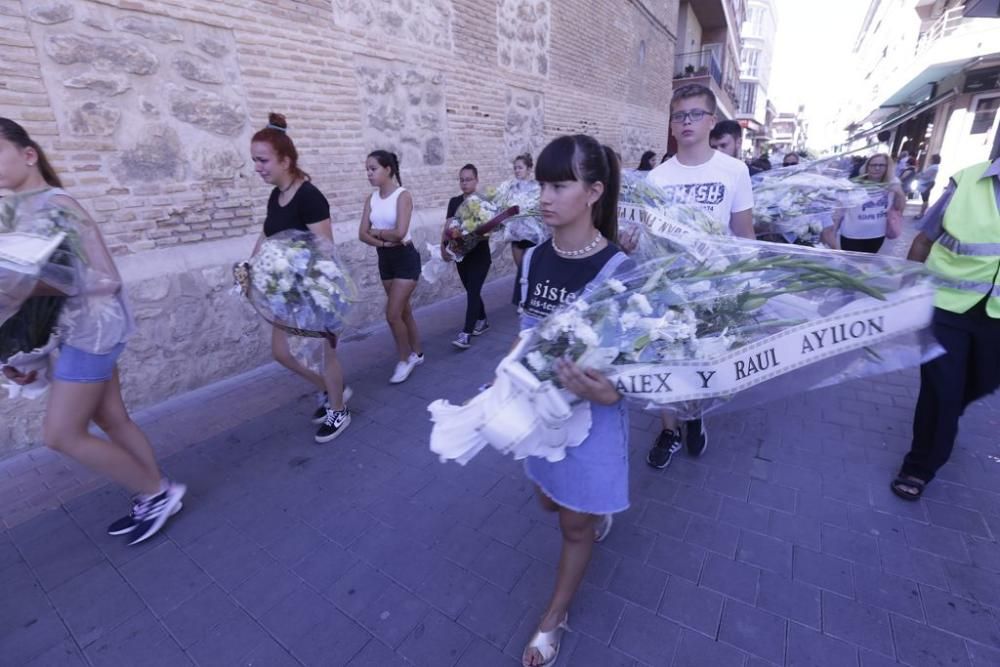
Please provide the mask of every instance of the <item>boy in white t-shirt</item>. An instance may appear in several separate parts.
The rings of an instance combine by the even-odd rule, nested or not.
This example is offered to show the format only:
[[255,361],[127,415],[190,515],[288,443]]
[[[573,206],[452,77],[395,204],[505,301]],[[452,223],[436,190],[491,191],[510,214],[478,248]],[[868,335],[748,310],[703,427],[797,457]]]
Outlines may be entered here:
[[[671,98],[670,130],[678,144],[677,154],[652,170],[647,177],[649,181],[665,190],[674,201],[700,207],[728,227],[733,235],[749,239],[755,239],[752,221],[753,193],[748,168],[743,162],[712,148],[708,139],[716,121],[716,99],[711,90],[697,83],[678,88]],[[677,418],[665,411],[662,415],[663,429],[647,456],[648,465],[661,469],[668,466],[674,453],[682,446]],[[689,454],[700,457],[707,445],[707,434],[701,419],[685,423],[685,440]]]

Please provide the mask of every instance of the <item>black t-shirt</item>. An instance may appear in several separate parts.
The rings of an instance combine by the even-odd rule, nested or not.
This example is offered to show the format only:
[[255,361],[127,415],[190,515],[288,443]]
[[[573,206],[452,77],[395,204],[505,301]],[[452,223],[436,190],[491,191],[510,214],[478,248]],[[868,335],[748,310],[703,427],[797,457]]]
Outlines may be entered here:
[[526,314],[536,317],[545,317],[559,307],[572,302],[586,285],[595,278],[604,266],[620,249],[615,245],[610,243],[598,253],[584,258],[572,259],[559,256],[552,247],[551,239],[536,247],[531,258],[529,270],[527,300],[521,304]]
[[454,217],[459,207],[465,200],[464,195],[458,195],[458,196],[451,198],[448,203],[446,218],[450,218]]
[[308,231],[308,225],[317,223],[330,218],[330,207],[327,199],[310,181],[304,181],[290,200],[285,206],[280,206],[278,202],[280,192],[278,188],[274,188],[268,201],[266,218],[264,225],[264,233],[267,238],[282,231],[289,230],[299,230]]

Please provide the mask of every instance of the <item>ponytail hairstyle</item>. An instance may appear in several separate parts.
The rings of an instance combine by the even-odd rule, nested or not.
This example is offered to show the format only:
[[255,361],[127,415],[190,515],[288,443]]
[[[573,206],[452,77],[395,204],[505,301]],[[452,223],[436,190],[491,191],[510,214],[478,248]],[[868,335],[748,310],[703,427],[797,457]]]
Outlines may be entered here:
[[546,146],[539,155],[535,178],[540,182],[580,181],[587,185],[598,182],[603,183],[604,192],[591,210],[593,224],[609,242],[617,243],[618,233],[618,199],[621,182],[620,164],[614,149],[600,144],[594,137],[578,134],[558,137]]
[[398,156],[394,153],[386,150],[379,149],[369,153],[368,158],[373,158],[377,161],[379,165],[390,170],[390,176],[396,179],[397,183],[401,186],[402,184],[401,180]]
[[311,180],[311,176],[298,166],[298,154],[292,139],[287,135],[288,125],[284,115],[272,112],[268,118],[268,124],[252,136],[251,143],[261,142],[270,144],[279,160],[289,159],[289,171],[294,178],[301,178],[305,180]]
[[523,162],[528,169],[532,169],[534,165],[532,156],[530,152],[526,152],[516,156],[513,161],[515,163],[519,161]]
[[62,182],[38,143],[31,139],[26,130],[19,123],[4,117],[0,117],[0,136],[9,141],[21,149],[31,148],[37,153],[37,166],[46,183],[51,187],[62,188]]

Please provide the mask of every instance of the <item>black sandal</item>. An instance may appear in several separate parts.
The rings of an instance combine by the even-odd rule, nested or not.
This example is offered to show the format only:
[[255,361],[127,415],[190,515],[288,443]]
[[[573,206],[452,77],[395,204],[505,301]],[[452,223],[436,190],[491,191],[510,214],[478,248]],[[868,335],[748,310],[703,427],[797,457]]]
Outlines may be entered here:
[[920,498],[926,486],[926,482],[917,478],[907,475],[900,475],[895,478],[891,484],[891,489],[896,496],[909,501],[915,501]]

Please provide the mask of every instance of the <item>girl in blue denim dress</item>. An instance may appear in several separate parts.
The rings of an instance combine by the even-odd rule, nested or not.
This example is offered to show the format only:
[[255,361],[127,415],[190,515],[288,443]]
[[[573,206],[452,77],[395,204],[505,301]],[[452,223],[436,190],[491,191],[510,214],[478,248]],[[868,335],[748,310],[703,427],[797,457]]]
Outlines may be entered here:
[[[525,460],[526,475],[536,484],[543,508],[559,514],[562,548],[554,590],[534,636],[523,651],[522,664],[526,667],[550,666],[556,662],[570,604],[589,564],[594,542],[602,540],[610,530],[612,514],[628,508],[627,411],[613,384],[601,374],[564,359],[555,365],[559,384],[580,398],[591,403],[592,428],[585,442],[566,450],[566,458],[555,463],[533,456]],[[543,317],[574,300],[631,263],[617,246],[617,201],[620,184],[620,168],[615,153],[587,135],[575,135],[556,138],[540,154],[535,172],[541,185],[540,205],[545,223],[552,229],[553,238],[525,252],[520,281],[522,329],[533,326]]]

